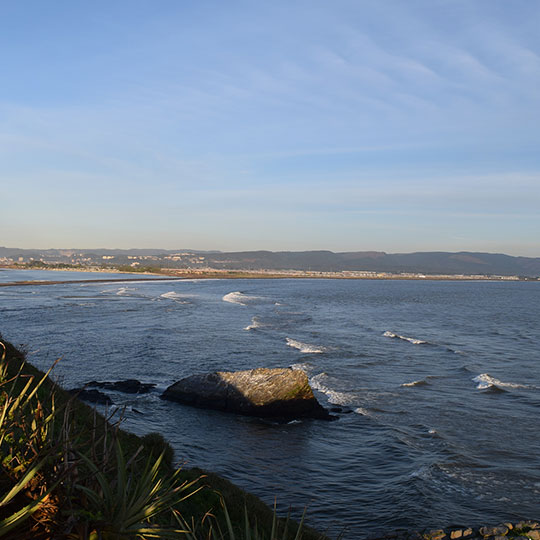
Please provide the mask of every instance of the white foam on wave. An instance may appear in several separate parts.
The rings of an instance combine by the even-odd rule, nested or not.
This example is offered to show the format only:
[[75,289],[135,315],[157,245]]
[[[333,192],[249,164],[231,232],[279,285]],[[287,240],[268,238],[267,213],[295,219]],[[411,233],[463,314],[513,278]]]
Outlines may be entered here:
[[290,366],[291,369],[296,370],[302,371],[305,373],[307,373],[310,367],[307,363],[295,363]]
[[394,333],[390,331],[386,331],[383,333],[383,337],[396,338],[406,341],[416,345],[424,344],[428,344],[428,342],[427,341],[409,337],[404,336]]
[[298,350],[303,353],[316,354],[323,353],[327,350],[323,347],[319,346],[301,342],[287,337],[286,340],[287,345]]
[[409,387],[424,386],[428,384],[428,383],[426,380],[422,379],[420,380],[418,380],[406,383],[401,384],[402,387]]
[[134,289],[131,289],[127,287],[120,287],[116,293],[116,295],[124,295],[129,294],[129,291]]
[[255,330],[264,326],[256,316],[252,318],[251,324],[245,327],[244,330],[248,331],[253,330]]
[[327,396],[329,403],[337,405],[352,405],[354,402],[354,395],[349,393],[341,392],[332,389],[325,384],[327,381],[328,377],[326,373],[322,372],[308,380],[311,388],[319,391]]
[[188,294],[181,294],[174,291],[170,291],[162,294],[161,293],[160,298],[173,300],[182,303],[189,303],[188,299],[192,298],[197,296],[198,295]]
[[247,305],[255,301],[263,299],[262,297],[254,296],[247,295],[239,291],[235,291],[227,294],[223,296],[222,300],[226,302],[242,305]]
[[504,389],[505,388],[528,388],[528,386],[526,385],[501,381],[491,376],[487,373],[483,373],[471,379],[477,383],[476,389],[483,390],[495,387]]
[[367,409],[360,407],[357,408],[353,411],[357,414],[364,416],[370,416],[370,414],[367,410]]
[[167,298],[172,299],[181,298],[181,295],[173,291],[169,291],[169,292],[161,294],[160,297],[163,298]]

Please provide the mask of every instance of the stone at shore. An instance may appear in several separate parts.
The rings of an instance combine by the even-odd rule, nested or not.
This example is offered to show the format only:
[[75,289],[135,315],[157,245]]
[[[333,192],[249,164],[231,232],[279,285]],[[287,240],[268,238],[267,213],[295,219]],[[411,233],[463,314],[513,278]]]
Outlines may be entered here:
[[305,373],[291,368],[259,369],[231,372],[216,372],[189,376],[168,387],[162,395],[162,398],[202,408],[207,408],[253,416],[286,419],[306,418],[335,419],[318,402],[314,396]]
[[536,521],[523,521],[513,524],[508,522],[495,526],[484,526],[477,528],[466,528],[459,526],[452,526],[445,529],[429,529],[422,531],[389,531],[383,534],[369,537],[369,540],[446,540],[486,540],[538,540],[540,536],[540,524]]

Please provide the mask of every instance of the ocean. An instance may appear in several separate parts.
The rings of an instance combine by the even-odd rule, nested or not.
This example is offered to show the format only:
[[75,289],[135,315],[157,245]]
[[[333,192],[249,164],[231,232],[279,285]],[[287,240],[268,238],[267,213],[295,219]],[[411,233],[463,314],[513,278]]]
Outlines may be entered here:
[[[280,279],[234,280],[222,279],[0,287],[0,331],[4,339],[25,347],[30,362],[44,370],[61,357],[53,375],[66,388],[78,387],[91,380],[114,381],[130,378],[157,384],[155,391],[142,395],[110,393],[116,407],[125,408],[124,428],[139,434],[158,431],[172,444],[179,462],[216,472],[272,504],[276,497],[279,509],[299,514],[307,506],[307,523],[333,536],[345,530],[345,538],[356,539],[404,528],[490,524],[540,516],[540,282],[477,282]],[[343,406],[338,421],[302,420],[283,424],[199,409],[161,400],[158,395],[170,384],[195,372],[289,366],[306,371],[318,400],[326,407]],[[0,270],[0,282],[32,279],[53,280],[106,278],[102,273]]]

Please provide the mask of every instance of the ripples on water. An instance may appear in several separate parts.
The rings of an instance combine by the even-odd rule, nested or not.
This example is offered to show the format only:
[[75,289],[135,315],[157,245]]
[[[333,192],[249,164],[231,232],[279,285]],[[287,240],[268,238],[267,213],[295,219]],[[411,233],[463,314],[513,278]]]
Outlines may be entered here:
[[[539,283],[297,280],[188,280],[175,282],[73,284],[0,289],[0,330],[6,339],[25,344],[31,361],[44,369],[61,356],[56,376],[69,388],[93,379],[117,380],[131,377],[158,384],[158,390],[189,374],[206,371],[289,366],[305,370],[321,401],[328,406],[341,405],[347,409],[337,422],[304,421],[278,425],[255,419],[195,409],[160,400],[158,391],[144,396],[112,395],[117,405],[127,405],[126,427],[138,433],[161,431],[171,441],[179,459],[219,473],[271,503],[276,495],[283,509],[291,505],[299,511],[307,503],[310,524],[334,534],[346,527],[352,539],[394,528],[437,526],[454,523],[477,524],[537,516],[540,493],[540,438],[537,427],[540,404]],[[18,279],[64,279],[57,273],[0,271],[0,282]],[[68,278],[79,279],[85,274],[68,272]]]

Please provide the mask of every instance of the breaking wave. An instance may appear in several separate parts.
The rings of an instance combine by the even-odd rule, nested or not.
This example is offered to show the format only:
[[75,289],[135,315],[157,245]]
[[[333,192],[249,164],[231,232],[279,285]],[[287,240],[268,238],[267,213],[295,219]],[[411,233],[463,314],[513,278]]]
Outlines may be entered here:
[[325,348],[320,346],[304,343],[290,338],[286,338],[287,345],[298,350],[303,353],[307,353],[314,354],[323,353],[327,350]]
[[255,330],[264,326],[266,326],[262,323],[261,323],[259,319],[256,316],[252,318],[251,324],[245,327],[244,330],[248,330],[247,331],[251,330]]
[[169,292],[161,294],[160,298],[172,300],[181,303],[189,303],[189,299],[194,297],[197,295],[181,294],[173,291],[169,291]]
[[291,369],[296,370],[302,371],[306,373],[310,370],[310,366],[306,363],[295,363],[290,366]]
[[402,387],[409,387],[426,386],[429,384],[427,380],[423,379],[421,379],[419,380],[401,384]]
[[326,385],[324,382],[328,377],[326,373],[322,372],[310,379],[309,381],[310,387],[326,395],[328,399],[329,403],[336,405],[354,405],[355,401],[355,396],[350,393],[341,392],[334,390]]
[[409,337],[403,336],[389,331],[385,331],[383,334],[384,337],[395,338],[397,338],[411,343],[417,345],[424,344],[428,344],[428,342],[427,341]]
[[247,295],[239,291],[235,291],[227,294],[223,296],[222,300],[226,302],[242,305],[247,305],[255,301],[263,299],[262,297],[254,296]]
[[476,389],[483,390],[497,389],[504,390],[510,388],[514,389],[521,388],[528,388],[528,386],[520,384],[501,381],[491,376],[487,373],[483,373],[471,379],[477,383]]
[[181,295],[173,291],[169,291],[171,292],[164,293],[160,295],[161,298],[176,299],[181,298]]
[[116,295],[125,295],[130,293],[127,291],[131,290],[127,287],[121,287],[116,293]]

